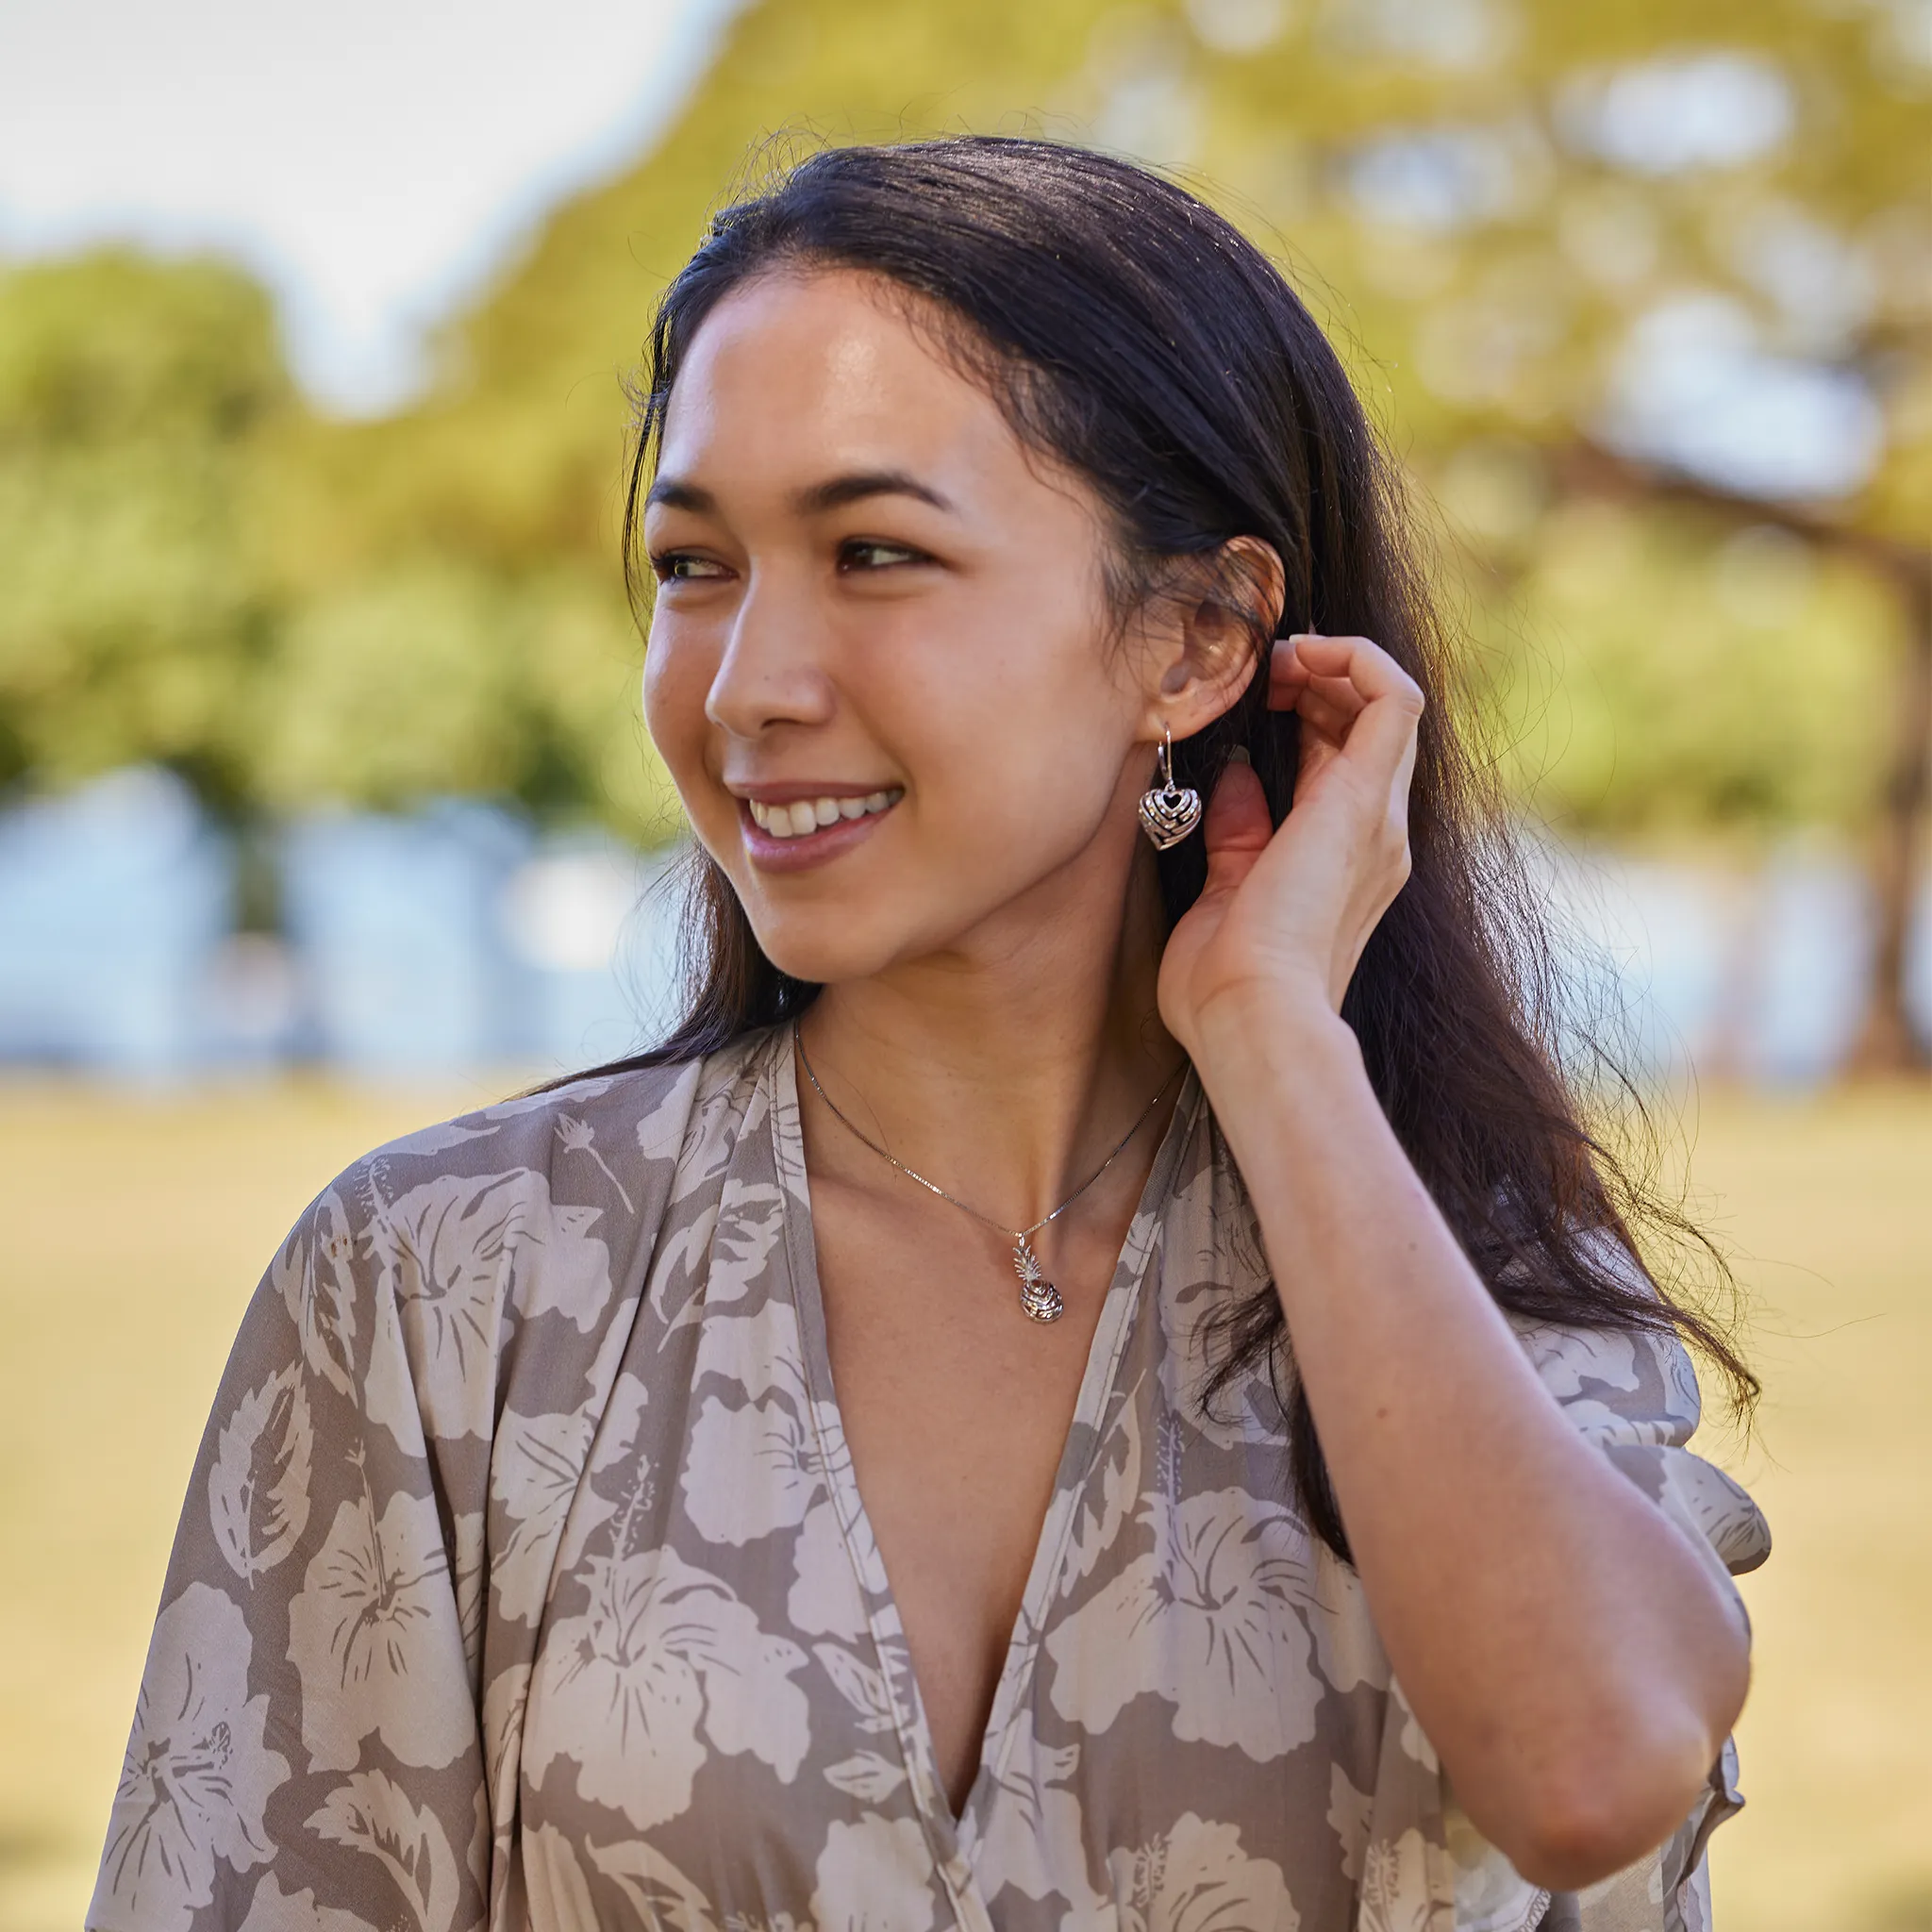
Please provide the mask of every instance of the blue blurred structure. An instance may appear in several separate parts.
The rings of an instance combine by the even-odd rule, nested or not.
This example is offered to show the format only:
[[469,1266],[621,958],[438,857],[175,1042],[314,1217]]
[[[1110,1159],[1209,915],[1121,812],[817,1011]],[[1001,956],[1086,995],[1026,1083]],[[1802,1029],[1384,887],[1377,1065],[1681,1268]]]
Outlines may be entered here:
[[522,1055],[552,1069],[575,1069],[622,1057],[667,1030],[676,1015],[680,986],[679,928],[683,851],[641,856],[607,836],[586,833],[546,840],[511,875],[498,900],[502,929],[529,991],[519,1020]]
[[308,1055],[362,1074],[440,1074],[504,1062],[562,1072],[630,1052],[668,1017],[675,908],[656,887],[665,867],[592,835],[540,842],[527,823],[492,807],[450,800],[406,818],[358,813],[310,818],[292,826],[281,848],[284,928],[298,965]]
[[142,769],[118,772],[67,796],[30,803],[0,816],[0,1058],[52,1063],[148,1078],[175,1077],[208,1059],[211,1047],[204,998],[212,960],[233,924],[233,858],[226,843],[208,826],[186,784],[166,772]]
[[[1541,847],[1534,860],[1571,981],[1572,1020],[1601,1031],[1652,1077],[1672,1078],[1690,1069],[1782,1088],[1814,1086],[1834,1074],[1854,1047],[1874,960],[1876,915],[1869,881],[1840,855],[1796,847],[1773,852],[1755,874],[1711,865]],[[1918,893],[1907,993],[1908,1008],[1924,1030],[1932,1035],[1932,878]]]
[[474,804],[453,804],[408,819],[359,814],[312,818],[292,827],[281,849],[283,930],[299,963],[308,1048],[321,1058],[361,1074],[441,1074],[506,1058],[527,991],[496,933],[495,902],[531,842],[527,829],[503,813]]
[[407,816],[346,813],[309,816],[290,825],[276,846],[282,933],[237,933],[236,851],[173,774],[144,769],[115,774],[73,793],[0,812],[0,1061],[73,1068],[121,1077],[167,1080],[211,1070],[313,1059],[362,1075],[412,1077],[503,1065],[553,1074],[623,1056],[661,1029],[672,1014],[676,967],[675,855],[640,855],[597,833],[542,836],[519,816],[470,801],[444,801]]
[[[1792,856],[1772,862],[1762,881],[1757,944],[1752,947],[1754,1009],[1747,1024],[1744,1072],[1774,1084],[1807,1084],[1825,1078],[1853,1048],[1863,991],[1873,964],[1876,914],[1866,881],[1844,869]],[[1926,969],[1932,966],[1921,946],[1912,1002],[1922,1027],[1932,1020],[1932,989]]]
[[[620,1058],[662,1032],[676,1006],[679,853],[641,855],[599,832],[542,833],[521,815],[472,801],[444,801],[406,815],[320,813],[291,824],[273,849],[282,911],[279,934],[237,932],[236,853],[176,777],[139,769],[0,814],[0,1061],[68,1067],[129,1078],[173,1079],[213,1070],[311,1060],[375,1077],[439,1076],[492,1066],[548,1075]],[[1649,1074],[1669,1079],[1689,1068],[1781,1085],[1809,1085],[1830,1075],[1850,1048],[1870,969],[1874,921],[1868,886],[1842,856],[1793,846],[1752,872],[1540,846],[1534,862],[1575,984],[1576,1020],[1595,1023]],[[1932,1029],[1932,881],[1918,903],[1911,1004]]]

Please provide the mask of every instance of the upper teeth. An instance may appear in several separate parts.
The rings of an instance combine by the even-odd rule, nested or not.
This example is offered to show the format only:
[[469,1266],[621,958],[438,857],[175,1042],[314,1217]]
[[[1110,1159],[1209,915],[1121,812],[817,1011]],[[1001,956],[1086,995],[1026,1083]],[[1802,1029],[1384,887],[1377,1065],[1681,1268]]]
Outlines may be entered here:
[[902,788],[892,788],[859,796],[825,796],[786,804],[765,804],[757,800],[747,801],[753,821],[769,834],[779,839],[802,837],[844,819],[853,819],[884,811],[903,795]]

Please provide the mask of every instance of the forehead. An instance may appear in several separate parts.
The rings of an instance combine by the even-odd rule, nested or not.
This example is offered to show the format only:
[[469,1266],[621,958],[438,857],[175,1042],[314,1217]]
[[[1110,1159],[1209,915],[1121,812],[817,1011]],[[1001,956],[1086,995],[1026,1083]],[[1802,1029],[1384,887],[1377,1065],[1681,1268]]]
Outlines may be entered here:
[[1014,470],[1027,470],[1026,454],[991,394],[954,364],[938,325],[917,312],[915,298],[873,277],[846,271],[783,271],[759,276],[727,295],[698,327],[679,370],[666,417],[659,462],[665,471],[687,476],[703,470],[713,484],[752,464],[770,481],[774,471],[825,473],[856,468],[941,468],[1008,482]]

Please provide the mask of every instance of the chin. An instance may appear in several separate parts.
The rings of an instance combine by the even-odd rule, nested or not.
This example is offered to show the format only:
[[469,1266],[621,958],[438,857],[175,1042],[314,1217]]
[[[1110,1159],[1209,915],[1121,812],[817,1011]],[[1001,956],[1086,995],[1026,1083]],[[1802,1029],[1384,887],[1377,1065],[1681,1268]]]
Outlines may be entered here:
[[777,970],[796,979],[821,985],[863,979],[878,974],[905,956],[905,948],[883,936],[873,937],[859,922],[833,917],[824,921],[789,919],[777,922],[769,931],[753,925],[760,948]]
[[973,894],[937,902],[929,889],[922,894],[910,880],[896,888],[870,886],[865,891],[829,894],[816,903],[774,903],[773,898],[741,899],[760,950],[779,971],[794,978],[820,985],[856,982],[944,951],[973,928],[988,910]]
[[1063,854],[1029,852],[1025,827],[1009,829],[1003,849],[983,841],[955,842],[938,854],[910,857],[903,850],[887,854],[875,843],[824,866],[772,876],[742,863],[724,867],[763,954],[782,974],[820,986],[855,982],[950,951],[1006,908],[1024,905],[1041,883],[1064,871]]

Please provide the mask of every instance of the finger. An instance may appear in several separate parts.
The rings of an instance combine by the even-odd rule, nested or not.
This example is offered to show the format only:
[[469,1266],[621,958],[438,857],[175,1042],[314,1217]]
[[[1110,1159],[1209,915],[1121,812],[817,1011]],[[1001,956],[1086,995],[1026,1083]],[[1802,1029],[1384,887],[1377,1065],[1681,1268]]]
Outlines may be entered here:
[[1341,677],[1312,676],[1303,687],[1304,692],[1321,698],[1330,708],[1352,718],[1365,708],[1368,701],[1350,679]]
[[1296,714],[1309,730],[1339,747],[1360,713],[1360,705],[1345,708],[1330,702],[1319,693],[1306,692],[1295,707]]
[[1300,640],[1276,640],[1270,661],[1269,708],[1276,710],[1295,708],[1301,694],[1310,689],[1319,690],[1335,704],[1357,711],[1370,701],[1347,674],[1345,666],[1339,671],[1316,667],[1296,648]]
[[1388,695],[1421,706],[1421,690],[1390,654],[1369,639],[1358,637],[1329,637],[1302,633],[1284,641],[1293,646],[1296,659],[1311,678],[1338,677],[1347,679],[1368,703]]
[[1327,693],[1330,679],[1341,678],[1363,702],[1361,711],[1349,726],[1342,745],[1343,755],[1379,788],[1392,787],[1412,760],[1424,701],[1420,688],[1388,653],[1365,638],[1300,637],[1291,640],[1309,678],[1308,690]]
[[1282,640],[1271,668],[1274,674],[1269,698],[1272,709],[1297,711],[1304,721],[1339,738],[1344,735],[1349,722],[1365,708],[1368,701],[1348,676],[1313,673],[1293,650],[1291,641]]
[[1229,892],[1241,884],[1267,846],[1274,832],[1261,782],[1245,759],[1229,762],[1215,787],[1207,808],[1203,827],[1208,872],[1205,893]]
[[1269,703],[1272,709],[1293,708],[1302,695],[1311,691],[1321,693],[1331,703],[1354,712],[1362,709],[1369,701],[1349,677],[1309,674],[1304,667],[1270,677]]

